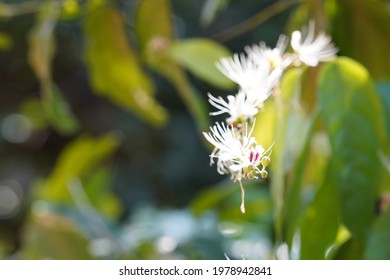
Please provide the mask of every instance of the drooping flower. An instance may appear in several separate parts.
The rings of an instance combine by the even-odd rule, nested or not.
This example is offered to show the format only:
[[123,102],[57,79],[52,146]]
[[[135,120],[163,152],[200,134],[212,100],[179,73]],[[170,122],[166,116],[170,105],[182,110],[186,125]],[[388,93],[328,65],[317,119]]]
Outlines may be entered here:
[[[241,211],[245,213],[244,199],[245,193],[241,182],[242,178],[253,179],[257,178],[256,174],[260,174],[264,179],[267,175],[265,168],[269,162],[269,158],[267,155],[269,148],[266,152],[262,146],[257,144],[255,138],[251,136],[254,126],[254,124],[249,132],[247,124],[244,129],[238,129],[231,125],[226,125],[223,123],[216,123],[213,127],[209,127],[211,132],[203,133],[206,139],[215,147],[210,156],[210,165],[214,164],[217,158],[217,170],[221,175],[228,174],[235,181],[239,181],[242,195]],[[262,170],[258,167],[263,164]]]
[[314,23],[315,22],[311,21],[308,26],[307,30],[299,31],[294,31],[291,36],[291,46],[295,52],[295,58],[294,64],[298,65],[301,63],[314,67],[318,65],[319,62],[327,61],[331,60],[338,51],[331,41],[331,38],[322,32],[315,36],[315,28]]
[[215,147],[210,156],[210,165],[215,164],[214,159],[217,159],[217,171],[222,175],[227,174],[231,175],[231,178],[235,180],[240,180],[243,178],[251,179],[258,177],[254,176],[262,171],[258,168],[262,163],[262,159],[265,155],[266,152],[262,146],[257,144],[255,138],[251,136],[254,128],[254,122],[250,131],[248,131],[248,126],[246,125],[245,129],[237,129],[231,125],[226,125],[223,123],[216,123],[213,127],[209,127],[211,132],[203,133],[206,139]]

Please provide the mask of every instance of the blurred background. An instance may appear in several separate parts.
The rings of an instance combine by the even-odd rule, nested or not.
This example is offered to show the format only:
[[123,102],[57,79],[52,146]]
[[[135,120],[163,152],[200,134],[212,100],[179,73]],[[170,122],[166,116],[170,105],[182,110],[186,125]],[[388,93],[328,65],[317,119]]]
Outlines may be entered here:
[[[209,166],[209,149],[205,143],[188,108],[195,105],[185,103],[172,84],[144,64],[141,69],[153,85],[157,101],[169,115],[163,125],[151,123],[133,113],[137,108],[119,106],[112,91],[102,97],[94,93],[98,87],[91,82],[91,71],[86,61],[87,52],[94,52],[89,59],[98,61],[101,71],[115,71],[115,63],[122,57],[113,57],[111,63],[104,64],[103,49],[117,48],[108,36],[95,51],[86,50],[87,37],[107,36],[97,22],[86,28],[87,21],[94,21],[93,1],[59,0],[59,7],[50,7],[52,1],[3,1],[0,5],[0,71],[1,153],[0,176],[0,256],[4,258],[53,258],[58,259],[115,258],[156,259],[162,258],[223,259],[225,251],[231,257],[267,257],[271,244],[267,231],[271,231],[267,185],[254,184],[252,192],[261,203],[262,212],[242,216],[237,206],[240,200],[239,188]],[[170,18],[175,38],[210,37],[244,20],[270,5],[274,1],[170,1]],[[124,1],[105,1],[120,21],[113,24],[112,35],[133,45],[130,55],[138,59],[140,50],[135,32],[137,6],[143,1]],[[262,40],[274,44],[283,30],[288,9],[259,28],[227,42],[226,48],[238,52],[246,45]],[[58,111],[47,117],[41,100],[46,98],[42,91],[44,78],[36,74],[38,67],[49,67],[51,84],[61,96],[58,100],[47,102]],[[218,94],[221,90],[188,74],[187,80],[196,90],[202,106],[206,106],[206,92]],[[169,1],[144,1],[151,3],[146,15],[152,17]],[[220,222],[217,206],[226,211],[226,222]],[[126,79],[132,70],[130,64],[125,74],[116,79]],[[39,29],[50,28],[51,23],[53,29],[50,35]],[[112,20],[107,15],[101,14],[101,22]],[[40,45],[36,51],[32,50],[34,42]],[[205,197],[197,201],[201,192],[206,192]],[[107,85],[115,90],[117,85]],[[217,189],[210,186],[221,184]],[[34,54],[37,62],[32,62]]]
[[[341,33],[350,31],[349,27],[335,29],[342,21],[327,16],[327,8],[337,4],[349,23],[360,22],[348,7],[364,1],[325,1],[173,0],[52,0],[8,0],[0,3],[0,258],[9,259],[225,259],[225,254],[233,259],[267,259],[275,257],[272,206],[268,180],[257,180],[246,183],[247,213],[242,215],[239,208],[241,198],[238,185],[217,173],[215,166],[209,166],[210,148],[201,135],[215,119],[210,120],[208,114],[207,91],[216,96],[235,92],[235,86],[220,74],[213,64],[218,58],[243,51],[244,46],[264,41],[273,47],[281,33],[288,34],[315,18],[318,29],[331,32],[341,53],[356,58],[370,68],[370,47],[351,48],[358,39],[346,40]],[[390,42],[388,26],[381,26],[384,30],[372,35]],[[390,74],[388,65],[371,72],[380,78]],[[385,15],[375,15],[374,19],[382,20]],[[390,1],[379,1],[388,7]]]

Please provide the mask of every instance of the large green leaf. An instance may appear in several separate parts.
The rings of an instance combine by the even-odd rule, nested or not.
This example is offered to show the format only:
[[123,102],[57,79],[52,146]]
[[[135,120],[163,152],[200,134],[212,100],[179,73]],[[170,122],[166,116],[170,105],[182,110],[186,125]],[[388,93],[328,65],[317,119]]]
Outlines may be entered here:
[[325,259],[327,250],[332,244],[336,237],[339,225],[340,210],[338,194],[335,182],[334,181],[334,171],[331,161],[323,185],[317,193],[313,201],[306,210],[304,219],[301,228],[301,259]]
[[97,94],[104,96],[116,104],[131,111],[141,118],[154,125],[163,125],[167,120],[167,113],[163,107],[158,104],[156,100],[152,97],[154,90],[152,82],[142,69],[137,56],[128,42],[124,21],[119,11],[109,4],[102,5],[98,5],[92,0],[85,21],[86,52],[85,52],[87,67],[89,71],[90,81]]
[[175,42],[170,49],[170,53],[174,60],[182,66],[198,77],[208,82],[213,85],[221,88],[230,89],[234,88],[235,84],[221,73],[216,66],[219,59],[230,56],[231,54],[229,50],[213,41],[211,40],[198,38],[196,39],[189,39]]
[[363,251],[364,249],[362,245],[358,240],[351,238],[350,238],[338,248],[333,258],[333,259],[338,260],[359,260],[363,258]]
[[388,208],[375,222],[369,237],[367,246],[365,254],[365,259],[375,259],[390,260],[390,208]]
[[50,1],[43,5],[39,14],[35,25],[31,32],[30,37],[29,61],[34,71],[40,82],[43,106],[43,111],[48,121],[59,133],[68,134],[75,132],[78,128],[78,124],[76,119],[73,115],[67,103],[62,96],[59,90],[52,80],[52,66],[51,66],[55,51],[54,31],[56,26],[60,11],[60,2]]
[[[271,190],[274,206],[274,215],[276,227],[278,242],[282,242],[282,227],[286,219],[291,221],[292,217],[296,217],[301,210],[291,206],[299,202],[299,198],[285,199],[285,193],[291,191],[286,189],[286,176],[300,149],[304,139],[303,134],[305,134],[306,122],[305,118],[298,112],[294,109],[293,100],[299,96],[300,90],[301,75],[302,73],[300,69],[294,68],[285,73],[281,82],[279,94],[275,96],[275,110],[276,120],[274,142],[271,158],[272,162],[270,166],[271,176]],[[299,192],[299,188],[297,188],[297,195]],[[287,214],[290,218],[286,218]]]
[[354,58],[365,66],[370,72],[373,77],[377,79],[390,78],[390,65],[387,60],[383,58],[388,56],[388,47],[390,44],[390,9],[386,1],[378,0],[366,1],[368,0],[332,0],[333,5],[329,5],[333,15],[333,23],[332,21],[334,39],[336,44],[340,49],[341,54]]
[[375,215],[375,204],[381,176],[380,162],[377,155],[379,146],[383,138],[383,118],[381,105],[377,93],[366,69],[352,59],[342,57],[324,66],[320,73],[318,91],[321,111],[332,147],[337,186],[340,196],[342,220],[351,232],[360,242],[364,243]]

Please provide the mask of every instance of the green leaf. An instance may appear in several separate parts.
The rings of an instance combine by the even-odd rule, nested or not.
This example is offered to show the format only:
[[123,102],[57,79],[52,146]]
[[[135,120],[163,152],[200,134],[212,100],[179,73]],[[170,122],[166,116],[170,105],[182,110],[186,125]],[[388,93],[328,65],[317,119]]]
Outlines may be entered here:
[[[390,81],[382,81],[384,82],[380,82],[376,83],[376,88],[379,94],[384,111],[385,121],[386,127],[387,137],[390,141]],[[389,141],[385,142],[388,143],[388,142]]]
[[223,204],[223,200],[224,201],[235,192],[235,187],[230,183],[219,186],[214,186],[216,187],[206,189],[198,194],[191,202],[191,210],[195,216],[199,216],[206,211],[217,207],[217,205]]
[[102,161],[114,152],[118,145],[119,139],[115,134],[107,134],[96,138],[92,138],[87,136],[83,136],[78,138],[66,146],[59,156],[55,165],[54,169],[48,178],[43,182],[41,192],[40,198],[52,201],[63,202],[67,202],[71,201],[69,195],[68,184],[75,178],[82,179]]
[[156,38],[163,38],[169,41],[173,40],[174,34],[172,23],[170,1],[168,0],[141,0],[138,4],[137,8],[135,29],[140,47],[143,51],[149,46],[146,46]]
[[307,25],[310,20],[314,20],[316,24],[316,28],[319,30],[325,31],[327,18],[324,14],[325,12],[324,10],[327,3],[326,1],[318,0],[306,0],[301,2],[301,3],[291,14],[287,25],[287,34],[291,34],[294,30],[300,30]]
[[38,16],[37,21],[30,34],[30,38],[29,61],[35,73],[39,80],[41,89],[43,109],[47,120],[57,131],[63,134],[70,134],[75,132],[79,126],[77,120],[72,113],[68,105],[52,80],[52,66],[51,66],[55,51],[54,31],[56,26],[60,11],[61,3],[56,1],[49,1],[43,5]]
[[154,93],[153,85],[149,77],[143,71],[137,57],[128,42],[124,21],[119,11],[108,4],[96,6],[96,3],[92,1],[86,17],[84,28],[86,39],[86,48],[85,55],[91,83],[97,94],[104,96],[119,106],[131,111],[139,117],[153,125],[160,126],[166,123],[168,116],[166,111],[152,96]]
[[204,80],[217,87],[228,89],[233,89],[236,85],[221,73],[215,65],[221,58],[231,56],[230,51],[224,47],[211,40],[198,38],[196,39],[190,39],[174,42],[170,49],[170,54],[177,63],[188,70],[196,76]]
[[339,48],[342,54],[355,59],[364,65],[375,79],[382,79],[390,77],[390,65],[387,60],[383,58],[388,56],[388,47],[390,44],[390,9],[386,1],[374,0],[376,1],[356,0],[334,0],[333,15],[332,21],[334,41]]
[[64,21],[71,20],[73,20],[77,18],[81,15],[81,9],[80,5],[77,0],[62,0],[63,4],[61,12],[60,19]]
[[87,195],[92,205],[102,213],[111,218],[118,218],[121,213],[121,206],[120,202],[116,196],[111,192],[111,188],[113,183],[113,170],[112,170],[104,166],[94,170],[94,172],[85,176],[84,185],[85,192]]
[[[238,182],[232,182],[229,178],[218,185],[203,191],[192,201],[190,206],[192,211],[195,216],[199,216],[208,211],[217,210],[218,214],[220,220],[243,222],[243,217],[240,210],[241,198],[241,192]],[[271,203],[268,189],[259,187],[258,182],[252,181],[244,181],[243,184],[245,191],[245,205],[246,211],[245,216],[245,220],[259,221],[264,219],[265,216],[270,215],[271,211]]]
[[257,142],[267,149],[267,148],[273,146],[275,139],[276,117],[276,107],[275,100],[270,98],[266,102],[262,111],[258,113],[256,117],[256,121],[253,133],[253,137],[255,137]]
[[43,108],[41,100],[36,98],[34,98],[30,99],[24,100],[19,109],[19,113],[26,117],[30,122],[33,128],[38,130],[41,129],[45,128],[48,124],[47,125],[47,120]]
[[363,257],[363,251],[364,249],[361,244],[358,240],[351,238],[348,240],[343,244],[339,247],[334,257],[335,260],[361,260]]
[[63,134],[71,134],[75,132],[79,127],[77,120],[73,115],[71,111],[67,102],[63,98],[58,88],[53,84],[47,86],[42,90],[47,91],[51,92],[44,95],[47,96],[43,101],[43,110],[49,123],[53,125],[57,131]]
[[301,234],[301,259],[325,259],[327,250],[332,244],[336,238],[339,225],[339,220],[340,214],[338,194],[334,178],[334,173],[332,161],[331,161],[323,184],[317,193],[313,201],[308,207],[300,230]]
[[283,76],[280,86],[280,93],[275,100],[275,108],[276,120],[274,142],[275,143],[272,149],[271,163],[270,168],[272,178],[271,183],[271,192],[274,208],[274,215],[276,235],[277,242],[281,242],[282,238],[282,229],[284,221],[285,193],[285,183],[287,154],[286,151],[292,146],[288,144],[290,139],[287,139],[287,132],[288,122],[291,111],[292,98],[299,92],[300,86],[301,73],[299,69],[295,68],[286,72]]
[[88,251],[88,239],[76,226],[71,219],[52,213],[41,213],[37,211],[33,213],[25,226],[22,238],[23,240],[23,247],[21,253],[24,259],[48,259],[63,260],[86,259],[92,259],[92,257]]
[[[170,55],[170,50],[173,40],[173,29],[171,17],[171,11],[169,1],[165,0],[142,0],[137,7],[135,31],[142,51],[142,56],[148,65],[164,77],[170,81],[177,91],[184,102],[196,123],[199,131],[207,130],[209,125],[209,117],[206,104],[199,94],[191,85],[183,70],[179,66]],[[156,15],[152,17],[149,15]]]
[[43,85],[51,81],[51,65],[55,50],[54,32],[58,19],[61,7],[60,2],[50,1],[43,5],[37,16],[36,22],[30,34],[30,38],[29,61],[35,73]]
[[383,137],[383,118],[381,104],[367,70],[358,63],[348,58],[340,58],[325,65],[320,72],[318,90],[321,112],[329,137],[332,147],[337,186],[340,196],[342,220],[355,238],[364,244],[375,215],[375,203],[380,183],[381,171],[378,156],[378,148]]
[[379,260],[377,259],[386,260],[390,260],[390,245],[389,247],[390,241],[390,207],[385,212],[381,214],[375,222],[370,234],[365,254],[365,259],[370,259]]

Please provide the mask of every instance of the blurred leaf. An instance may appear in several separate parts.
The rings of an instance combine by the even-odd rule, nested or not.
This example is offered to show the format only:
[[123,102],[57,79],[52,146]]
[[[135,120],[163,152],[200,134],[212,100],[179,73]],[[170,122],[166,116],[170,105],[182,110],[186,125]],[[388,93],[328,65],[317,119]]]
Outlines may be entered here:
[[34,213],[34,211],[24,229],[23,236],[23,243],[22,256],[26,259],[53,259],[57,260],[92,259],[92,257],[88,251],[88,240],[70,219],[53,213]]
[[60,18],[62,20],[72,20],[80,16],[81,12],[80,9],[80,5],[77,0],[63,0],[62,8]]
[[269,98],[266,102],[263,110],[258,113],[256,117],[256,121],[253,133],[253,137],[255,137],[256,141],[266,148],[271,147],[275,140],[276,115],[276,105],[274,99]]
[[199,216],[206,211],[209,211],[217,206],[217,205],[222,203],[228,197],[232,195],[235,191],[235,187],[230,184],[225,184],[227,185],[218,186],[206,189],[202,191],[192,200],[191,205],[191,210],[195,216]]
[[51,82],[51,65],[55,51],[54,32],[61,8],[61,3],[57,1],[49,1],[44,5],[43,5],[37,17],[36,23],[30,35],[30,40],[29,61],[35,73],[43,85]]
[[[317,111],[310,121],[310,125],[307,131],[299,130],[304,140],[302,147],[297,147],[297,151],[300,152],[294,161],[290,172],[289,173],[285,198],[285,203],[283,211],[285,232],[285,238],[288,244],[292,246],[293,238],[307,210],[308,205],[310,202],[307,193],[315,191],[323,184],[325,168],[327,164],[327,154],[314,150],[318,147],[315,145],[318,140],[314,137],[320,135],[316,132],[318,128],[319,116]],[[311,173],[318,175],[317,177],[307,175]],[[320,147],[323,148],[323,143],[319,143]],[[291,139],[294,137],[286,137],[286,139]],[[300,138],[297,134],[294,138]],[[300,124],[295,124],[294,127],[296,127]]]
[[386,125],[387,139],[390,140],[390,81],[382,81],[384,82],[380,82],[376,83],[376,88],[379,94],[384,111],[385,121]]
[[342,220],[351,232],[359,241],[364,243],[375,214],[375,203],[381,176],[380,165],[377,153],[382,136],[383,124],[383,117],[379,99],[369,75],[365,68],[353,60],[346,58],[340,58],[335,61],[329,63],[324,66],[320,73],[318,90],[321,112],[331,142],[336,173],[337,187],[340,193]]
[[[195,216],[199,216],[208,211],[218,209],[219,216],[221,220],[235,221],[242,222],[243,217],[240,210],[241,198],[240,188],[238,182],[232,182],[229,178],[216,186],[206,189],[203,191],[193,199],[190,206],[192,211]],[[271,203],[268,189],[259,186],[258,182],[252,181],[243,181],[243,185],[245,190],[245,208],[246,206],[245,220],[259,221],[259,217],[265,216],[263,214],[269,214],[271,210]]]
[[206,0],[204,4],[203,5],[200,17],[200,24],[204,27],[206,27],[210,25],[215,18],[219,11],[220,11],[226,7],[227,7],[230,1],[231,0]]
[[320,70],[322,65],[318,66],[320,67],[308,67],[303,71],[302,78],[302,90],[300,98],[300,103],[303,108],[308,115],[312,115],[312,114],[315,109],[317,105],[317,96],[315,93],[317,89],[318,78],[318,74]]
[[13,41],[11,37],[7,34],[2,32],[0,32],[0,50],[8,50],[13,47]]
[[58,88],[53,84],[45,86],[44,91],[51,91],[45,94],[46,97],[43,101],[43,108],[46,115],[47,120],[55,127],[58,132],[65,134],[70,134],[76,131],[79,127],[77,120],[73,115],[71,111],[67,102],[63,98]]
[[350,238],[350,239],[340,246],[336,253],[334,257],[335,260],[361,260],[363,256],[363,249],[362,244],[358,241],[352,238]]
[[92,1],[86,19],[84,27],[87,44],[85,55],[90,77],[91,83],[97,93],[108,98],[113,102],[131,111],[149,123],[158,126],[165,124],[168,116],[166,110],[158,104],[156,100],[152,97],[154,90],[153,85],[149,78],[142,70],[137,57],[128,42],[125,28],[125,24],[118,10],[108,4],[96,6],[96,3]]
[[[286,173],[287,169],[291,168],[291,164],[297,153],[297,151],[291,153],[295,146],[305,138],[303,137],[295,138],[291,138],[291,132],[295,133],[299,131],[304,127],[301,123],[297,130],[293,131],[296,127],[297,114],[293,109],[294,99],[300,94],[301,73],[300,69],[295,68],[289,70],[284,74],[280,84],[280,89],[279,94],[275,97],[276,113],[276,119],[274,143],[271,158],[272,162],[270,166],[271,174],[271,191],[274,207],[274,216],[277,232],[276,234],[279,241],[282,237],[282,226],[285,221],[283,216],[286,215],[283,212],[288,205],[284,205],[284,203],[290,204],[287,199],[285,202]],[[289,211],[288,213],[294,214]],[[294,208],[293,210],[298,210]]]
[[97,138],[93,138],[85,136],[79,137],[64,148],[58,158],[53,171],[43,184],[42,189],[41,199],[46,199],[52,201],[63,202],[67,202],[70,200],[68,188],[69,182],[75,178],[81,179],[94,169],[102,161],[114,152],[118,145],[119,139],[115,134],[107,134]]
[[136,23],[135,27],[138,40],[141,49],[144,50],[146,49],[148,44],[155,38],[163,38],[169,41],[173,40],[174,36],[174,32],[172,24],[171,9],[169,0],[142,0],[138,2],[136,18]]
[[113,180],[113,171],[105,167],[100,167],[102,168],[95,169],[95,171],[87,176],[86,177],[84,185],[85,191],[89,199],[94,207],[98,209],[107,216],[113,218],[118,218],[121,213],[121,207],[120,202],[116,196],[111,192],[111,188]]
[[365,259],[370,259],[379,260],[377,259],[386,260],[390,260],[390,245],[389,247],[390,241],[390,206],[386,211],[379,216],[375,222],[370,234],[365,254]]
[[[173,39],[173,30],[171,13],[169,1],[165,0],[142,0],[137,7],[135,28],[137,37],[141,47],[143,57],[148,65],[171,82],[183,100],[192,116],[197,124],[199,131],[207,130],[209,125],[209,118],[205,101],[201,98],[199,94],[191,85],[183,70],[177,64],[170,55],[170,50]],[[157,15],[152,17],[149,15]]]
[[340,52],[344,55],[351,57],[355,59],[364,65],[375,79],[390,78],[390,65],[387,60],[383,58],[388,56],[388,47],[390,44],[390,9],[386,1],[376,0],[371,1],[363,0],[334,0],[333,3],[333,35],[336,45],[340,48]]
[[325,254],[327,250],[334,241],[336,237],[339,225],[339,220],[340,214],[338,193],[336,187],[333,166],[332,162],[330,162],[327,174],[325,176],[325,180],[322,186],[317,193],[313,201],[308,207],[300,230],[301,234],[301,251],[300,255],[301,259],[325,259]]
[[61,3],[56,1],[49,1],[43,5],[37,19],[37,21],[30,35],[29,61],[34,71],[40,82],[42,96],[43,110],[49,123],[59,132],[65,134],[70,134],[74,132],[78,129],[78,124],[76,119],[73,115],[68,105],[52,80],[51,74],[52,70],[51,66],[55,51],[54,31],[56,26],[61,7]]
[[291,14],[287,25],[287,34],[291,34],[294,30],[300,30],[307,25],[310,20],[314,20],[316,24],[316,29],[324,31],[327,30],[327,19],[325,13],[325,9],[326,1],[320,0],[304,0]]
[[47,125],[47,121],[44,110],[43,109],[42,103],[40,99],[34,98],[35,99],[30,99],[24,100],[19,109],[19,113],[26,117],[30,122],[33,128],[38,130],[41,129],[45,128]]
[[230,56],[231,55],[230,51],[221,45],[211,40],[198,38],[196,39],[190,39],[174,42],[170,49],[170,54],[175,61],[183,67],[189,70],[191,73],[215,86],[226,89],[233,89],[236,85],[221,73],[215,65],[221,58]]

